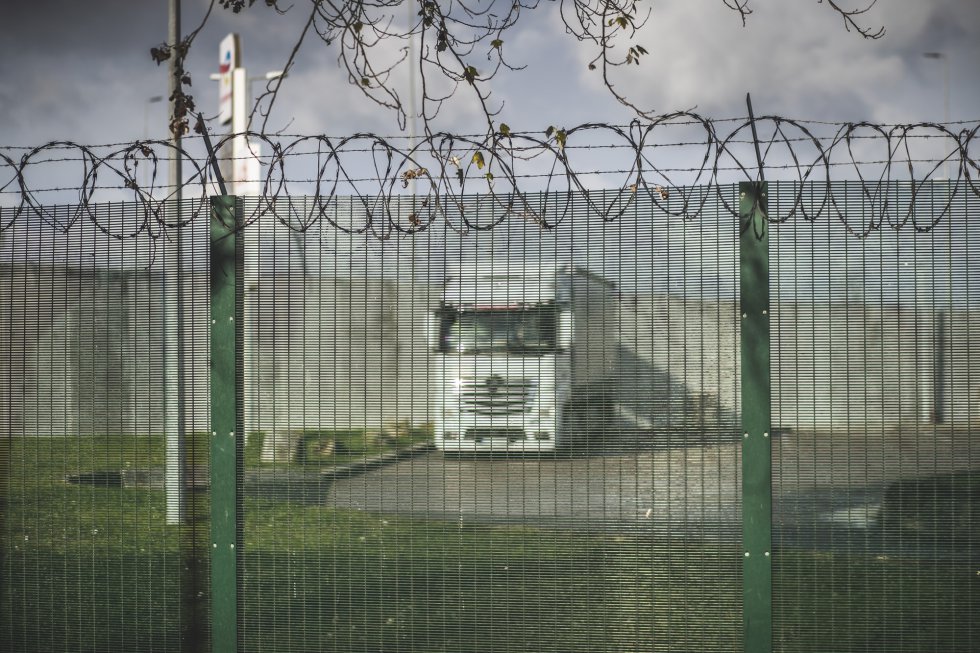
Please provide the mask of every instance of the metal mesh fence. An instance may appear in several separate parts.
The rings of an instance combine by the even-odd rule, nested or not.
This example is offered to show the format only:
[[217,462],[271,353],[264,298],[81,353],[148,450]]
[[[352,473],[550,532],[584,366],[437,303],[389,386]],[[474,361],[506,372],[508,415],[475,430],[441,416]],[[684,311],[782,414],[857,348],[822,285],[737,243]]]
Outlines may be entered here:
[[[207,439],[199,436],[207,431],[207,239],[199,229],[185,229],[179,262],[176,241],[141,236],[125,241],[114,240],[90,221],[62,229],[58,220],[70,214],[68,207],[50,207],[47,222],[20,220],[0,235],[0,368],[2,372],[0,411],[0,496],[2,500],[0,631],[5,651],[198,650],[208,638],[208,565]],[[135,231],[141,215],[136,205],[104,205],[93,212],[103,225]],[[182,329],[186,355],[178,357],[177,344]],[[169,205],[174,216],[194,207]],[[186,387],[177,384],[182,364]]]
[[[955,186],[938,181],[913,200],[910,186],[897,183],[872,197],[858,184],[835,185],[835,202],[855,216],[888,209],[888,204],[911,204],[924,224],[936,206],[950,204],[950,217],[925,233],[884,228],[856,240],[833,223],[793,221],[773,226],[770,249],[772,309],[773,446],[773,606],[776,649],[788,651],[837,650],[978,650],[975,616],[980,610],[976,547],[980,531],[977,429],[979,358],[974,344],[977,339],[977,247],[973,224],[978,207],[976,196],[953,192]],[[770,185],[770,211],[776,215],[790,200],[791,188]]]
[[[736,365],[736,225],[717,214],[686,223],[638,202],[617,221],[603,221],[580,196],[530,196],[532,204],[570,202],[573,217],[551,231],[525,219],[508,219],[494,198],[467,197],[464,210],[473,224],[498,224],[491,231],[440,229],[385,240],[354,233],[366,217],[359,204],[334,205],[313,228],[299,234],[282,225],[320,210],[315,199],[281,201],[246,231],[246,262],[255,265],[246,296],[249,330],[246,393],[251,422],[245,456],[243,643],[247,650],[426,650],[430,651],[727,650],[740,647],[740,543]],[[391,208],[397,216],[414,210],[407,198]],[[617,192],[590,197],[599,206],[615,201]],[[246,203],[246,216],[261,207]]]
[[[835,184],[768,184],[768,350],[772,402],[764,465],[771,468],[769,576],[748,573],[746,508],[759,494],[743,492],[747,435],[743,385],[770,385],[742,369],[747,341],[745,239],[755,227],[732,216],[741,199],[738,186],[521,195],[519,211],[502,196],[460,196],[445,219],[417,224],[425,198],[266,198],[238,200],[243,259],[236,262],[240,314],[216,312],[215,290],[232,283],[197,202],[165,207],[185,226],[150,233],[136,204],[89,205],[93,222],[77,221],[71,207],[49,207],[36,219],[19,214],[0,235],[0,496],[2,503],[0,634],[11,650],[205,650],[229,600],[237,647],[247,651],[370,650],[455,651],[743,650],[756,646],[758,605],[770,610],[774,651],[976,650],[978,494],[976,308],[977,262],[968,224],[978,200],[962,183]],[[208,455],[223,438],[214,423],[215,319],[243,318],[234,348],[242,372],[241,395],[217,406],[240,414],[229,466]],[[219,537],[211,527],[230,519],[234,527],[231,586],[209,579]],[[675,193],[697,209],[695,218],[664,210]],[[216,489],[232,477],[238,505]]]

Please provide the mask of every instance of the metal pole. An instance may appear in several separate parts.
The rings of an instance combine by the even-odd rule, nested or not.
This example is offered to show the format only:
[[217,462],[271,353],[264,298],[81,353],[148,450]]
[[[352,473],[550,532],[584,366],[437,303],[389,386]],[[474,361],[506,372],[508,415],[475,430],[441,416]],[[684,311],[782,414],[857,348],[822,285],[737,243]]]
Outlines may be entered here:
[[[171,131],[171,137],[175,150],[170,159],[170,180],[175,199],[179,202],[181,195],[180,181],[181,177],[181,156],[179,152],[182,137],[178,131]],[[176,48],[181,39],[180,26],[180,0],[169,0],[169,13],[168,40],[172,48]],[[169,62],[169,85],[170,113],[171,121],[175,115],[177,107],[177,93],[179,89],[179,76],[177,68],[176,52],[172,52]]]
[[[410,151],[414,151],[416,144],[416,116],[417,112],[416,101],[415,51],[414,35],[409,32],[408,41],[409,77],[409,105],[408,109],[409,135],[409,147]],[[408,29],[411,30],[414,18],[414,7],[412,2],[406,2],[408,13]],[[413,176],[410,180],[410,193],[414,197],[417,191],[416,186],[416,180]]]
[[234,196],[211,197],[212,216],[210,233],[212,268],[210,309],[211,350],[210,393],[211,426],[210,451],[211,567],[211,628],[213,653],[234,653],[238,651],[239,591],[240,584],[239,561],[241,546],[241,503],[239,479],[242,473],[243,429],[243,361],[240,355],[244,333],[243,306],[238,300],[243,288],[243,243],[240,238],[241,216]]
[[744,651],[772,651],[772,580],[771,555],[772,539],[771,446],[770,312],[767,206],[767,183],[740,183],[740,217],[742,230],[739,243],[740,261],[741,356],[742,484],[743,550],[743,605]]

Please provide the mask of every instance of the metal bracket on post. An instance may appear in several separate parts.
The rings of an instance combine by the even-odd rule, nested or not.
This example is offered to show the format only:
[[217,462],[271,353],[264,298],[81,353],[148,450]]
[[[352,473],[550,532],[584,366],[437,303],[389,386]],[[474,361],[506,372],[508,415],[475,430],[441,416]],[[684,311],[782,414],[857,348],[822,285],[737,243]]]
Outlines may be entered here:
[[238,235],[241,223],[234,196],[211,197],[210,289],[210,386],[211,424],[210,451],[211,589],[212,653],[233,653],[238,650],[239,586],[239,564],[241,545],[238,526],[241,521],[242,425],[243,373],[241,353],[243,319],[241,302],[243,261],[242,242]]
[[743,606],[744,650],[748,652],[768,652],[772,650],[772,611],[771,534],[772,530],[770,328],[767,183],[740,183],[740,257],[741,367],[742,475],[743,560]]

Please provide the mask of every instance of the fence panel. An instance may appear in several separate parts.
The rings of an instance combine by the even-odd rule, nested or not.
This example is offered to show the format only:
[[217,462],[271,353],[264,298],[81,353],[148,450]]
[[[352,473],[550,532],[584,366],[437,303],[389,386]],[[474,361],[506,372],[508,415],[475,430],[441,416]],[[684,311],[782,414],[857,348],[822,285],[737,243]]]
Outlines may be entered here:
[[[393,231],[384,240],[356,201],[289,198],[263,214],[260,204],[246,202],[246,300],[246,421],[242,647],[254,651],[361,650],[492,651],[683,650],[728,651],[741,648],[741,543],[737,371],[737,224],[719,209],[688,222],[620,192],[526,197],[538,209],[550,203],[574,202],[573,218],[546,230],[487,197],[465,198],[448,220],[414,235]],[[408,228],[423,199],[404,199],[389,206],[392,218]],[[604,223],[588,205],[624,204],[620,219]]]
[[[13,221],[0,235],[0,641],[13,650],[209,650],[211,641],[249,651],[368,650],[466,651],[756,650],[771,638],[774,651],[977,650],[980,460],[976,437],[979,262],[968,223],[979,202],[964,184],[802,185],[769,182],[763,204],[738,207],[746,185],[658,189],[658,203],[635,191],[465,197],[432,207],[424,197],[239,199],[235,212],[245,227],[234,274],[208,236],[207,204],[169,206],[184,236],[145,230],[141,206],[50,207]],[[768,267],[768,299],[757,307],[746,265],[748,214],[767,214],[768,245],[755,252]],[[755,447],[752,420],[767,412],[742,401],[760,388],[771,393],[765,446]],[[770,353],[769,381],[741,366],[747,345]],[[771,512],[759,501],[758,451],[770,451]],[[211,409],[237,422],[218,433]],[[237,330],[209,326],[216,317],[239,323]],[[557,224],[540,224],[539,216],[565,215]]]
[[[886,224],[859,240],[835,220],[807,221],[797,218],[773,226],[770,240],[772,312],[774,597],[773,602],[776,651],[843,651],[978,650],[976,615],[980,613],[977,545],[980,533],[980,448],[977,444],[977,417],[980,413],[980,358],[977,347],[980,260],[972,220],[980,207],[976,196],[943,181],[917,186],[894,183],[869,194],[864,184],[834,184],[833,201],[857,225],[879,215]],[[770,184],[769,204],[772,217],[788,214],[801,187],[787,184]],[[917,233],[910,221],[900,230],[888,226],[911,206],[920,226],[928,223],[952,197],[952,213],[927,232]]]
[[[207,351],[207,241],[186,230],[179,276],[176,242],[144,232],[121,240],[112,235],[138,233],[143,217],[140,206],[129,204],[90,206],[92,222],[80,208],[49,207],[41,218],[23,216],[2,234],[0,249],[0,494],[3,504],[0,525],[0,639],[9,651],[175,651],[204,649],[209,626],[207,568],[207,440],[196,435],[207,431]],[[185,420],[178,420],[178,277],[183,277],[186,396]],[[175,465],[178,444],[186,454],[185,492],[180,492]],[[180,209],[190,215],[196,208],[189,203]],[[177,205],[168,207],[178,217]]]

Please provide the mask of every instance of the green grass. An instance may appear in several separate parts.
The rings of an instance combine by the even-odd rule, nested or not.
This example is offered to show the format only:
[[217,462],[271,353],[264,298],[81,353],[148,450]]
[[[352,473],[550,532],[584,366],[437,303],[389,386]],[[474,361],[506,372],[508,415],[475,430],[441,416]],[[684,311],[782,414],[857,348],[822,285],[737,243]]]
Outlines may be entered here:
[[980,560],[975,556],[972,562],[887,556],[870,556],[790,551],[776,556],[773,566],[774,584],[774,637],[778,650],[789,652],[846,651],[880,651],[884,653],[911,651],[980,651],[980,631],[976,618],[980,611]]
[[[247,651],[566,651],[741,650],[741,559],[739,542],[697,541],[632,533],[471,524],[380,515],[261,499],[246,499],[242,580],[244,615],[242,633]],[[207,502],[204,493],[194,497],[191,524],[179,527],[165,525],[165,492],[153,488],[73,486],[63,482],[67,474],[103,469],[160,467],[164,461],[162,438],[10,439],[4,484],[0,604],[0,641],[17,651],[169,651],[207,642]],[[785,550],[774,557],[775,641],[785,651],[968,651],[980,648],[976,615],[980,613],[980,565],[974,555],[972,562]]]

